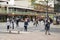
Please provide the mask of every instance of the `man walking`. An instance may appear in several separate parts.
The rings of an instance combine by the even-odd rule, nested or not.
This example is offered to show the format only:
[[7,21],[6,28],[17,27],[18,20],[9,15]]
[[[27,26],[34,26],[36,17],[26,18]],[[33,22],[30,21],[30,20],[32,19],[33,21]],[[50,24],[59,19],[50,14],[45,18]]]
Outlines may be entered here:
[[25,17],[24,26],[24,30],[27,31],[28,21],[27,17],[26,19]]
[[48,34],[49,36],[50,34],[49,30],[50,32],[50,20],[46,20],[45,29],[45,34],[49,33]]
[[12,29],[14,29],[14,19],[13,17],[11,21],[12,23]]

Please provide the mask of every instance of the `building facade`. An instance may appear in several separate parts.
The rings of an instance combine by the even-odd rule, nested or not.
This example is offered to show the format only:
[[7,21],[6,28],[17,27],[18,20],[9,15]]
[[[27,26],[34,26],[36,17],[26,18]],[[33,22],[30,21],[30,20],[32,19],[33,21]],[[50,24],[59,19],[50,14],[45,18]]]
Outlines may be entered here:
[[[10,1],[4,0],[2,0],[0,3],[0,21],[2,21],[6,20],[7,17],[17,16],[21,16],[25,17],[27,15],[31,17],[35,17],[39,15],[39,16],[45,14],[44,16],[46,16],[45,12],[46,14],[46,9],[48,6],[48,13],[53,13],[54,12],[54,8],[53,8],[49,6],[39,4],[35,4],[34,6],[31,5],[31,1],[25,0],[15,0],[13,4],[15,5],[8,4],[6,3],[11,1],[9,0]],[[2,18],[2,16],[3,16],[3,17]]]
[[54,9],[54,11],[60,13],[60,0],[55,0]]

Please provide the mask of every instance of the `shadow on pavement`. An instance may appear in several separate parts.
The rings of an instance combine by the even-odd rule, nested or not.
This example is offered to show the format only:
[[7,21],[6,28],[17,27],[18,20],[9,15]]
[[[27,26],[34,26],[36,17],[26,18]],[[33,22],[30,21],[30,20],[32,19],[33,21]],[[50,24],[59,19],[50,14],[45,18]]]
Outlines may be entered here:
[[0,31],[0,34],[18,34],[18,32],[16,33],[10,32],[12,33],[6,32],[4,32]]
[[[59,33],[60,33],[60,28],[50,28],[50,32]],[[40,30],[41,32],[45,32],[45,30]]]

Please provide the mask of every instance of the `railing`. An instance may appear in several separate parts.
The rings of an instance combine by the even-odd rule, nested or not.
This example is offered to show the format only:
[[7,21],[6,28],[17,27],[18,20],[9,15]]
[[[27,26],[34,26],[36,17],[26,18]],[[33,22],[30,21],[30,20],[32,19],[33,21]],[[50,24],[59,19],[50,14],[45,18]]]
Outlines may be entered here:
[[[37,13],[35,12],[28,12],[30,11],[27,12],[23,11],[13,10],[9,10],[8,13],[9,13],[13,14],[11,13],[17,14],[24,14],[22,15],[26,14],[30,14],[33,15]],[[1,9],[0,7],[0,14],[3,14],[1,13],[6,14],[7,14],[7,10],[5,9]]]

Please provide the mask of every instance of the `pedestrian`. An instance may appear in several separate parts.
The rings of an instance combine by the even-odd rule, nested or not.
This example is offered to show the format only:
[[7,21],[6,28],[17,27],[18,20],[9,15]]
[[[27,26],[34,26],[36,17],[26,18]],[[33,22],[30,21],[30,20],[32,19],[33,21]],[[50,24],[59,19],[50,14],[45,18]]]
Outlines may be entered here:
[[24,30],[27,31],[28,22],[27,18],[25,18],[24,25]]
[[16,27],[20,26],[19,25],[19,18],[16,18]]
[[34,25],[35,23],[36,27],[40,24],[38,24],[38,19],[36,19]]
[[14,29],[14,19],[13,17],[11,21],[12,23],[12,29]]
[[50,32],[50,20],[47,20],[45,26],[45,34],[49,33],[48,34],[49,36],[50,34],[49,30]]
[[8,17],[7,19],[7,30],[9,30],[10,26],[10,22]]
[[49,18],[50,22],[50,24],[54,22],[53,21],[52,18]]
[[7,18],[7,31],[8,29],[10,34],[11,33],[11,29],[10,31],[11,27],[11,23],[9,18]]
[[16,27],[18,31],[18,35],[20,31],[19,30],[19,23],[20,19],[18,18],[16,18]]
[[35,18],[33,18],[33,25],[35,25]]

